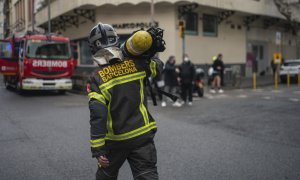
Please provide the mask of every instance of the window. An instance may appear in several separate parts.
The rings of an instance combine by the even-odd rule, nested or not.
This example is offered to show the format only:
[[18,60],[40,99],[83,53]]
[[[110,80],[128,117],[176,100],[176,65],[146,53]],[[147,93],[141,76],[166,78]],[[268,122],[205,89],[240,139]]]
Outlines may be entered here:
[[27,49],[26,56],[30,58],[48,59],[52,59],[55,60],[57,59],[61,60],[66,59],[66,60],[70,59],[71,54],[69,44],[66,42],[61,41],[41,40],[29,40],[27,43]]
[[203,35],[206,36],[217,37],[218,35],[218,29],[217,16],[205,14],[203,16]]
[[88,44],[87,39],[83,39],[79,41],[80,51],[80,64],[83,65],[93,65],[92,55]]
[[11,58],[12,56],[12,47],[10,43],[11,42],[1,41],[0,46],[0,58]]
[[185,34],[190,35],[198,35],[198,15],[197,13],[189,12],[187,13],[186,13],[184,17],[185,19]]

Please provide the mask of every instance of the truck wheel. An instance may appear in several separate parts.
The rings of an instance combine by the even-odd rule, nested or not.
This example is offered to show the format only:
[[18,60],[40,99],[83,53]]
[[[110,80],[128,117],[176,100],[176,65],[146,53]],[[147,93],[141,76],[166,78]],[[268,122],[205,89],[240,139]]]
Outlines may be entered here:
[[6,78],[4,78],[4,85],[7,90],[11,89],[10,88],[10,87]]
[[59,90],[58,93],[62,95],[66,94],[66,90]]
[[21,87],[20,83],[18,82],[16,86],[16,90],[18,94],[23,95],[24,93],[24,91]]

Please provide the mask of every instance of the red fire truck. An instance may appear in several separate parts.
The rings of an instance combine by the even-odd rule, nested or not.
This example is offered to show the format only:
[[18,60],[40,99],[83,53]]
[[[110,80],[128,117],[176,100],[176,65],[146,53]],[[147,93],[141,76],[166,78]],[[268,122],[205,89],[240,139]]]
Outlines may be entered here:
[[68,38],[56,35],[48,35],[28,34],[21,37],[14,37],[3,40],[0,41],[0,73],[3,74],[5,86],[15,88],[20,92],[24,90],[57,90],[62,93],[72,88],[72,84],[71,77],[74,71],[77,62],[73,57],[70,45],[70,41]]

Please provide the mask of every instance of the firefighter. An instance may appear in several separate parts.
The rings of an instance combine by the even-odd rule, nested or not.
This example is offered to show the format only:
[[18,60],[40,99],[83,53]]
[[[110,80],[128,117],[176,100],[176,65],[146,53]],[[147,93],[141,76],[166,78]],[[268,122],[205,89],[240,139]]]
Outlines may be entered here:
[[115,30],[110,25],[100,23],[91,29],[89,36],[89,43],[93,56],[93,60],[100,66],[91,77],[87,86],[88,98],[89,96],[91,146],[92,156],[98,160],[98,169],[96,175],[96,180],[117,180],[118,172],[125,160],[129,162],[134,179],[139,180],[154,180],[158,179],[156,150],[153,139],[156,132],[156,123],[150,114],[146,105],[145,86],[145,80],[149,77],[154,77],[162,72],[163,62],[153,56],[157,52],[161,52],[165,49],[164,42],[162,38],[162,30],[158,28],[151,28],[145,32],[141,30],[136,32],[123,44],[119,46],[118,36]]

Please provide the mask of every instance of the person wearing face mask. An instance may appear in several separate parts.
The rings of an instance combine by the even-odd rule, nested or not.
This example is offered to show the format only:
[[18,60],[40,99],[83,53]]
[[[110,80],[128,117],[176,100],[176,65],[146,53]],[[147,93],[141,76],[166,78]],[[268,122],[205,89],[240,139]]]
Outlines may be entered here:
[[[194,65],[187,54],[185,54],[183,60],[183,61],[179,68],[179,80],[181,87],[181,95],[183,102],[183,104],[187,104],[186,103],[190,106],[192,105],[193,98],[192,96],[193,84],[195,76],[195,67]],[[188,104],[187,102],[188,99]]]

